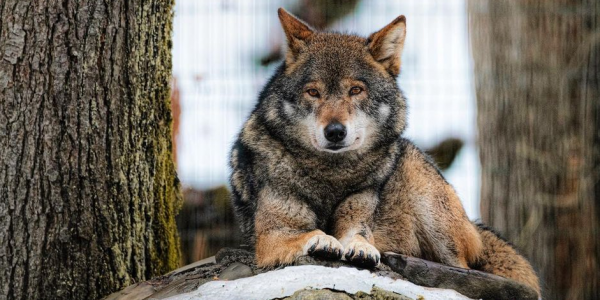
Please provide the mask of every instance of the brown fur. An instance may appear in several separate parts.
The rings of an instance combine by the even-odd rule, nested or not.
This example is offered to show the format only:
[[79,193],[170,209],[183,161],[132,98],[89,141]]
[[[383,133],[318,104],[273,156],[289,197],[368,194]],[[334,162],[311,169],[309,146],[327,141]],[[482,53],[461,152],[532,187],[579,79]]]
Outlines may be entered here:
[[290,264],[298,257],[305,254],[302,250],[309,239],[316,235],[326,235],[320,230],[314,230],[306,233],[292,234],[274,231],[268,234],[262,235],[257,238],[256,253],[258,265],[264,267]]
[[484,248],[478,258],[478,264],[476,268],[483,271],[512,279],[525,284],[531,287],[541,296],[541,290],[537,276],[530,264],[525,258],[518,254],[516,250],[508,243],[497,236],[493,231],[479,227],[478,230],[483,241]]
[[313,30],[306,24],[293,17],[283,10],[280,9],[278,12],[281,23],[287,38],[289,50],[286,55],[286,61],[288,65],[292,66],[297,57],[296,57],[301,50],[305,48],[305,45],[303,41],[307,39],[313,34]]
[[[501,240],[478,228],[469,221],[457,195],[428,157],[408,140],[400,138],[405,126],[406,112],[405,99],[394,81],[400,70],[400,57],[405,37],[406,24],[403,15],[367,39],[351,35],[316,32],[281,9],[279,13],[290,48],[285,62],[261,95],[259,103],[244,126],[231,156],[234,203],[247,243],[255,248],[258,266],[265,267],[291,263],[301,255],[312,255],[335,259],[343,258],[355,264],[371,267],[379,262],[380,252],[391,251],[465,268],[472,267],[517,280],[539,290],[536,276],[527,261]],[[346,135],[343,147],[331,150],[320,136],[323,127],[334,121],[342,123],[353,135]],[[348,93],[356,85],[364,90],[355,96]],[[307,89],[318,89],[318,96],[308,94]]]
[[[368,39],[373,42],[370,45],[370,49],[372,53],[377,53],[374,57],[376,61],[385,67],[392,75],[398,75],[400,71],[401,59],[401,52],[402,54],[406,33],[406,19],[403,15],[399,17],[379,31],[372,34]],[[395,47],[390,47],[389,44],[397,45]]]
[[375,243],[380,251],[391,251],[421,257],[451,265],[467,268],[469,264],[475,262],[478,255],[482,248],[482,243],[474,227],[469,221],[459,200],[454,191],[422,153],[412,145],[407,146],[402,163],[387,183],[381,195],[381,201],[374,226]]

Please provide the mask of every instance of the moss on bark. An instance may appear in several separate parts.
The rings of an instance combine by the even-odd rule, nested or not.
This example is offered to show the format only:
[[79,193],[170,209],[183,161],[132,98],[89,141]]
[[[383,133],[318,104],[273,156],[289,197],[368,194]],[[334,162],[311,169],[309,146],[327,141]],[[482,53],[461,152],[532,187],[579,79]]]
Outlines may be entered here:
[[171,75],[171,38],[173,1],[82,1],[68,0],[57,2],[9,0],[0,2],[0,173],[0,229],[0,244],[5,245],[0,250],[0,294],[9,299],[96,299],[129,285],[170,271],[179,264],[179,242],[174,218],[181,205],[180,189],[172,158],[169,82]]

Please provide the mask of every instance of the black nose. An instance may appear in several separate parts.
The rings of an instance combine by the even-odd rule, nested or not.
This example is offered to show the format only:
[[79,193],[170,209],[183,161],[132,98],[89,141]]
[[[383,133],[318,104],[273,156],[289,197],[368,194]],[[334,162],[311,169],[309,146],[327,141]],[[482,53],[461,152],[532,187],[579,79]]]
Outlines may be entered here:
[[334,122],[329,124],[325,127],[324,132],[325,136],[328,141],[336,143],[342,141],[346,136],[346,130],[345,126],[338,122]]

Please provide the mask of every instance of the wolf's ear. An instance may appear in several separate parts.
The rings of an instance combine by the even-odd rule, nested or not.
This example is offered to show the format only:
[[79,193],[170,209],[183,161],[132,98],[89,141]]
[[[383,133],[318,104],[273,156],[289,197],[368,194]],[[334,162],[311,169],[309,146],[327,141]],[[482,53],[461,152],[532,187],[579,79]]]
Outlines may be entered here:
[[401,57],[406,35],[406,19],[404,15],[402,15],[380,30],[370,35],[368,39],[368,45],[370,53],[375,59],[377,61],[385,67],[388,72],[394,76],[399,74],[401,62]]
[[282,26],[287,38],[288,44],[288,52],[286,55],[286,62],[289,64],[293,62],[297,54],[304,48],[306,44],[305,42],[314,32],[309,26],[289,13],[283,8],[279,8],[278,13],[280,20]]

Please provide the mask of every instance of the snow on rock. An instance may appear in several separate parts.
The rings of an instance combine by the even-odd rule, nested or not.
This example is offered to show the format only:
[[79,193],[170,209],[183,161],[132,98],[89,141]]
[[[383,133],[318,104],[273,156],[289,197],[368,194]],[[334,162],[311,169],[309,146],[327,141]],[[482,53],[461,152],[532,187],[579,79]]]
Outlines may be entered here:
[[196,291],[178,295],[167,299],[174,300],[220,299],[270,299],[290,296],[297,291],[307,289],[331,289],[353,294],[361,291],[369,294],[374,287],[400,294],[412,299],[425,299],[430,300],[441,299],[470,299],[453,290],[422,287],[401,279],[394,279],[373,274],[366,270],[358,270],[354,268],[343,267],[335,268],[311,265],[304,266],[293,266],[260,274],[255,276],[229,281],[212,281],[200,286]]

